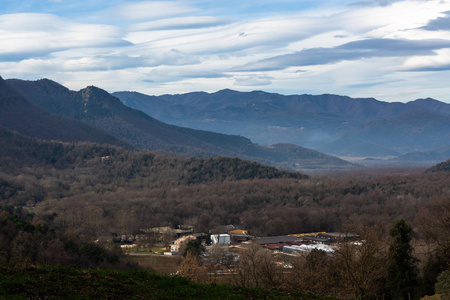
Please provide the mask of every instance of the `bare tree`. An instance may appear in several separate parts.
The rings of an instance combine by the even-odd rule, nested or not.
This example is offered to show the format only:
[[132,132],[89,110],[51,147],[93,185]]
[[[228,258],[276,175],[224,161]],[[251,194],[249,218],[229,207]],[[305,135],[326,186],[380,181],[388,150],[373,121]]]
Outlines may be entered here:
[[251,243],[239,253],[239,260],[236,266],[236,278],[239,285],[246,287],[259,287],[272,288],[276,286],[280,283],[281,270],[276,264],[274,258],[270,252],[259,245],[255,243]]
[[310,252],[302,253],[290,260],[293,266],[285,280],[288,289],[292,289],[301,292],[322,295],[328,295],[333,296],[335,295],[334,286],[334,279],[332,275],[332,270],[330,258],[326,252],[322,250],[315,249]]
[[333,257],[333,264],[338,275],[339,281],[339,286],[343,287],[343,292],[347,297],[361,299],[376,299],[383,293],[384,287],[384,279],[387,273],[386,267],[387,257],[387,244],[381,230],[375,227],[366,227],[361,236],[363,241],[357,242],[341,241],[335,251]]

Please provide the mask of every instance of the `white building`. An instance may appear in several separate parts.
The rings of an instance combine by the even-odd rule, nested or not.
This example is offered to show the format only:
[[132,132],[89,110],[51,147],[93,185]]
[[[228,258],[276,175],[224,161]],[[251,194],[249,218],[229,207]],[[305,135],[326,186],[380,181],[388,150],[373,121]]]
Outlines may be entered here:
[[211,243],[214,244],[228,244],[228,246],[231,242],[230,235],[228,234],[213,234],[215,235],[211,235]]

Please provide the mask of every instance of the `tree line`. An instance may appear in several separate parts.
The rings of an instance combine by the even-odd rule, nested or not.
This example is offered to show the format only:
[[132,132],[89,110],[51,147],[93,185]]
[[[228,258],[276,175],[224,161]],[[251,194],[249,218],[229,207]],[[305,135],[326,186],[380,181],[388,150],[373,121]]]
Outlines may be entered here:
[[71,265],[88,268],[93,267],[104,267],[125,268],[126,264],[120,261],[121,252],[120,248],[105,245],[105,247],[88,239],[84,239],[75,234],[64,232],[48,226],[41,220],[35,218],[25,210],[8,206],[0,210],[0,263],[5,263],[13,265]]
[[[280,289],[339,299],[420,299],[424,296],[437,294],[444,299],[450,295],[450,255],[447,251],[450,240],[450,230],[440,231],[439,228],[433,227],[438,234],[427,235],[432,251],[422,258],[424,262],[420,263],[416,253],[413,228],[403,219],[398,219],[389,229],[382,226],[367,226],[358,229],[350,227],[346,228],[359,233],[361,241],[357,243],[341,240],[334,247],[334,251],[329,253],[316,249],[293,256],[280,253],[274,253],[256,243],[252,243],[234,250],[225,246],[215,245],[204,255],[200,256],[197,249],[191,247],[179,267],[179,274],[199,282],[216,283],[221,282],[246,287],[261,287],[269,289]],[[450,216],[448,211],[439,217],[440,222],[445,221]],[[441,203],[435,208],[448,209],[448,203]],[[429,214],[429,218],[436,217]],[[447,246],[442,245],[444,240]]]

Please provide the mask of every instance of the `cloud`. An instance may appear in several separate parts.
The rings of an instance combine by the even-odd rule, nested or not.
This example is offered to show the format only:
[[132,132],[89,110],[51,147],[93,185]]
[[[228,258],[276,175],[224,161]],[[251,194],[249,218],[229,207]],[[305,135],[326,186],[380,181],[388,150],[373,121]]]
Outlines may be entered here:
[[263,75],[253,75],[249,76],[236,76],[235,78],[234,85],[239,86],[266,86],[271,84],[272,83],[271,79],[273,79],[271,77]]
[[325,24],[319,20],[306,19],[295,17],[282,17],[278,18],[262,19],[231,23],[220,26],[210,28],[206,28],[202,30],[196,29],[177,31],[165,31],[131,32],[126,38],[135,44],[144,51],[144,49],[176,49],[183,52],[198,55],[213,55],[221,53],[226,53],[233,56],[237,52],[244,51],[247,55],[255,51],[267,55],[271,49],[279,49],[292,43],[306,38],[312,35],[319,33],[325,29]]
[[[73,1],[45,0],[45,5],[37,0],[2,0],[0,19],[0,68],[2,75],[30,79],[49,77],[77,88],[92,84],[115,90],[119,88],[161,93],[184,92],[194,90],[216,90],[227,88],[250,89],[254,86],[263,86],[268,91],[288,93],[331,93],[350,94],[355,91],[376,96],[379,90],[384,94],[397,94],[397,90],[416,89],[423,96],[448,95],[450,90],[441,71],[449,69],[450,13],[450,2],[438,0],[374,0],[330,1],[322,0],[244,1],[230,0],[225,2],[188,0],[151,1],[133,0],[93,1],[81,0]],[[426,78],[417,71],[428,71]]]
[[107,12],[114,17],[127,20],[153,20],[180,15],[196,12],[197,9],[189,5],[185,2],[181,1],[143,1],[141,2],[134,2],[124,3],[115,7],[108,9]]
[[31,73],[47,73],[70,72],[92,72],[118,70],[122,69],[137,68],[142,65],[142,59],[138,58],[113,55],[109,56],[103,55],[91,56],[78,57],[72,57],[65,56],[57,57],[35,58],[24,59],[19,62],[14,62],[4,63],[0,65],[4,70],[10,69],[14,69],[14,72]]
[[351,42],[332,48],[312,48],[289,54],[282,55],[250,63],[244,66],[232,68],[231,71],[263,71],[284,69],[293,66],[305,66],[331,64],[341,61],[363,59],[378,57],[403,57],[415,55],[432,55],[434,50],[450,47],[450,40],[407,40],[385,39],[368,39]]
[[55,68],[61,71],[73,72],[90,71],[101,71],[127,69],[136,69],[161,66],[188,66],[192,64],[199,64],[198,58],[186,55],[175,50],[167,51],[154,51],[145,55],[134,55],[132,51],[128,53],[122,49],[124,51],[111,51],[111,53],[107,53],[102,49],[83,49],[82,54],[77,50],[69,50],[56,53],[50,57],[42,61],[54,62]]
[[348,88],[357,89],[366,89],[370,87],[374,87],[376,86],[388,84],[393,83],[393,81],[382,81],[378,82],[368,82],[364,83],[348,84],[347,86]]
[[84,24],[72,22],[59,17],[47,14],[36,14],[22,13],[18,14],[0,15],[0,58],[3,60],[20,60],[35,57],[41,57],[57,51],[62,51],[66,49],[82,48],[89,47],[116,47],[129,45],[130,43],[122,39],[123,32],[118,27],[106,25],[90,24]]
[[446,30],[450,30],[450,11],[446,11],[448,12],[445,12],[445,17],[440,17],[436,19],[432,20],[425,26],[421,27],[421,29],[423,29],[431,31]]
[[205,78],[224,78],[230,76],[220,72],[204,69],[205,68],[192,69],[184,67],[178,68],[180,67],[164,66],[163,67],[155,68],[151,70],[146,73],[147,78],[151,78],[154,82],[161,82],[166,80],[170,78],[173,81],[188,79]]
[[227,24],[230,22],[216,17],[204,16],[190,16],[184,17],[170,18],[149,22],[135,24],[130,26],[128,30],[134,31],[157,30],[174,30],[181,29],[179,30],[188,29],[201,28],[218,26]]
[[436,51],[435,55],[423,56],[415,56],[408,59],[405,62],[402,66],[396,69],[398,71],[445,71],[450,70],[450,46],[449,48]]
[[367,1],[362,1],[350,3],[349,6],[375,6],[373,5],[382,6],[388,6],[396,2],[402,1],[404,0],[369,0]]

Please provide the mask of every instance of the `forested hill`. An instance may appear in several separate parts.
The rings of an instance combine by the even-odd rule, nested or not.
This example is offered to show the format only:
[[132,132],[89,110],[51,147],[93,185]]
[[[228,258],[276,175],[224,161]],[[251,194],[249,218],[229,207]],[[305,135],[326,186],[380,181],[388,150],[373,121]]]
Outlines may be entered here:
[[438,164],[428,169],[427,172],[436,172],[445,171],[450,172],[450,159]]
[[88,141],[116,145],[131,148],[128,144],[108,134],[103,131],[85,123],[53,114],[42,108],[33,104],[19,94],[13,89],[0,77],[0,124],[7,128],[20,132],[25,135],[35,137],[65,141]]
[[127,186],[130,181],[136,181],[147,186],[166,186],[187,185],[198,183],[219,182],[229,180],[287,178],[306,178],[302,174],[293,172],[281,171],[273,167],[266,166],[253,162],[244,161],[237,158],[220,157],[212,158],[187,158],[155,154],[145,150],[135,151],[126,150],[119,147],[89,143],[68,143],[40,140],[22,136],[0,126],[0,143],[1,147],[0,158],[1,176],[7,174],[16,176],[20,174],[34,176],[38,173],[50,173],[54,170],[61,170],[69,180],[71,185],[84,185],[88,189],[97,183],[106,184],[113,183],[119,186]]
[[122,104],[119,99],[98,88],[91,86],[77,92],[71,91],[55,82],[47,79],[35,81],[7,80],[8,84],[24,97],[35,104],[52,112],[68,118],[73,118],[94,126],[134,146],[145,149],[176,153],[184,156],[199,157],[207,157],[223,156],[236,157],[282,168],[294,170],[333,169],[354,168],[355,166],[343,160],[315,151],[292,145],[274,145],[270,147],[260,146],[241,136],[221,134],[208,131],[196,130],[167,124],[159,121],[140,111],[128,107]]

